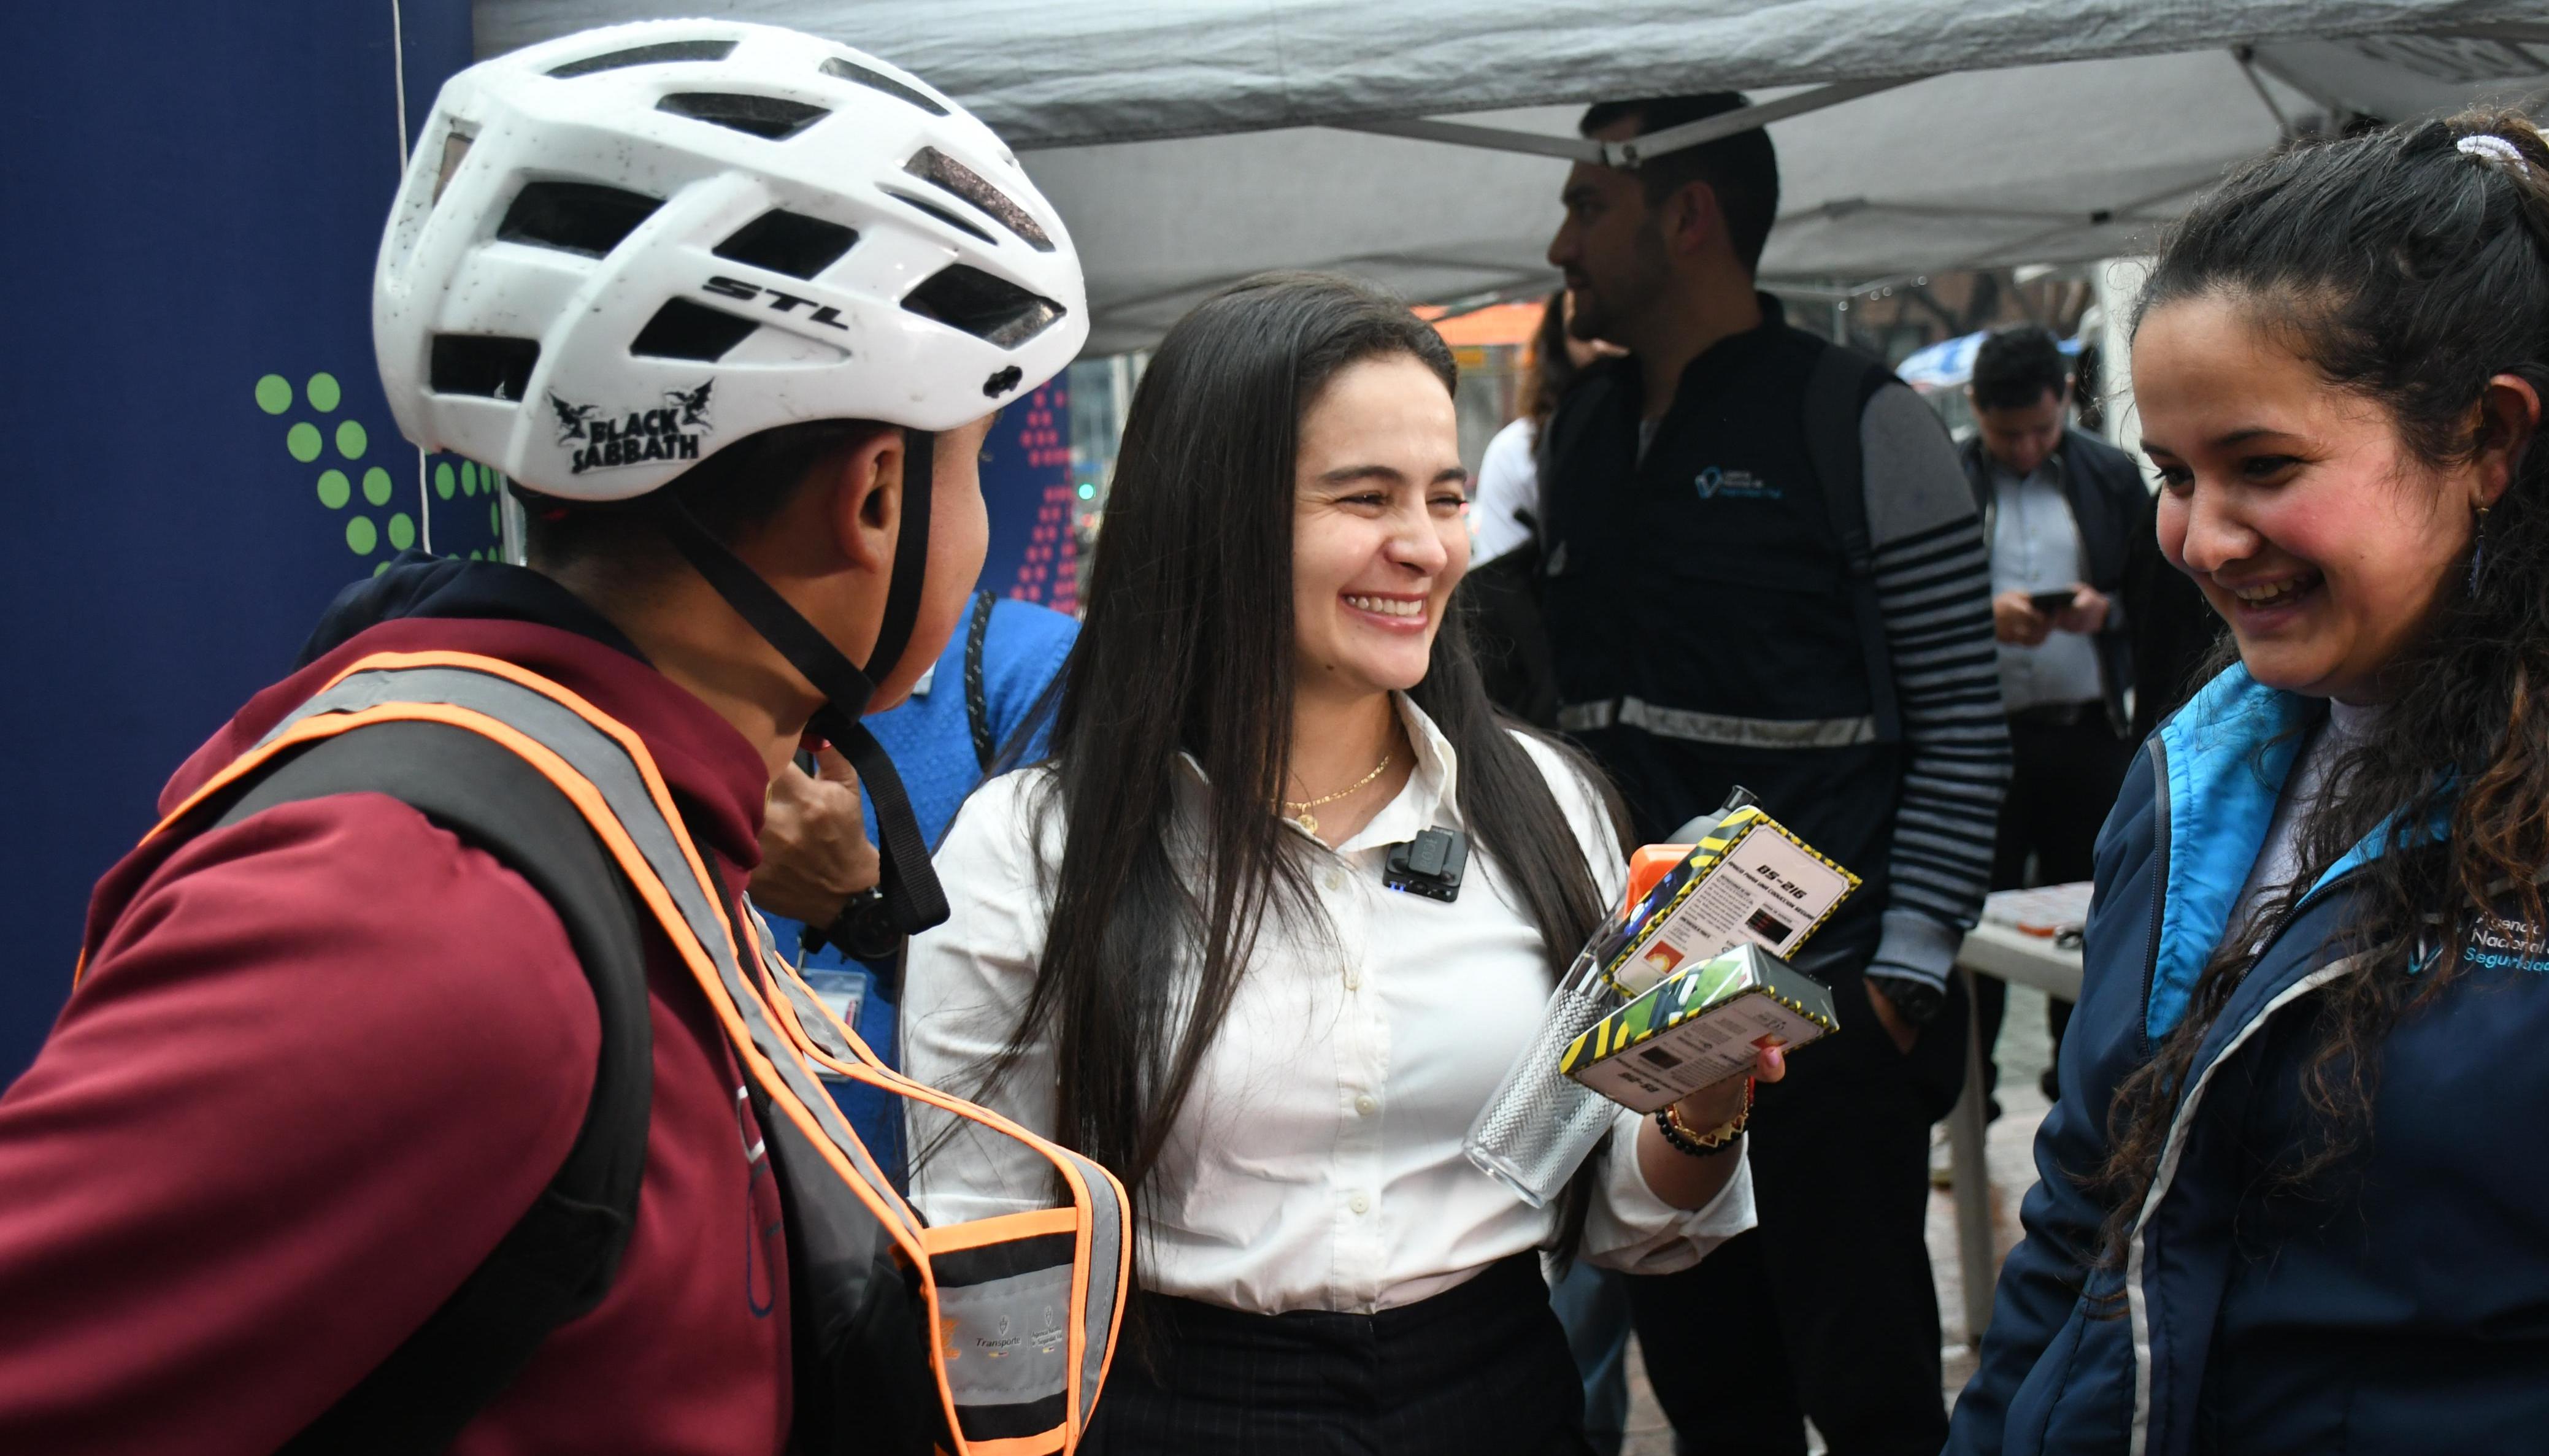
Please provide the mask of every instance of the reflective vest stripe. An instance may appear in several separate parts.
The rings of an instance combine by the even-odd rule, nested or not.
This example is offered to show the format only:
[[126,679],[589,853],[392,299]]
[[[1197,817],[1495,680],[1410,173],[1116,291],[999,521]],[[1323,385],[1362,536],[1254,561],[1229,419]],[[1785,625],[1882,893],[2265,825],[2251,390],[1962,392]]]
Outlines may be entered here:
[[[931,1105],[992,1129],[1042,1144],[1042,1140],[995,1112],[959,1100],[887,1067],[871,1048],[818,998],[797,968],[776,953],[756,915],[743,927],[768,974],[784,993],[772,1003],[796,1036],[800,1049],[817,1064],[846,1077]],[[1077,1204],[1089,1205],[1092,1212],[1080,1254],[1093,1269],[1122,1266],[1131,1231],[1129,1206],[1111,1172],[1070,1150],[1047,1144],[1046,1149],[1060,1167]],[[1092,1288],[1084,1327],[1074,1331],[1073,1361],[1083,1371],[1082,1384],[1091,1394],[1102,1386],[1120,1327],[1123,1306],[1120,1278],[1107,1292]],[[827,1050],[822,1043],[833,1043],[839,1050]]]
[[969,1450],[976,1456],[1052,1456],[1063,1449],[1058,1437],[1031,1436],[1015,1438],[975,1439],[968,1442]]
[[1077,1232],[1074,1211],[1062,1209],[1021,1211],[924,1230],[923,1239],[934,1255],[965,1250],[1009,1239]]
[[1567,732],[1595,731],[1615,726],[1632,727],[1659,737],[1733,747],[1778,749],[1827,749],[1878,742],[1878,729],[1874,716],[1834,719],[1770,719],[1740,717],[1653,705],[1632,696],[1565,705],[1558,712],[1558,727]]

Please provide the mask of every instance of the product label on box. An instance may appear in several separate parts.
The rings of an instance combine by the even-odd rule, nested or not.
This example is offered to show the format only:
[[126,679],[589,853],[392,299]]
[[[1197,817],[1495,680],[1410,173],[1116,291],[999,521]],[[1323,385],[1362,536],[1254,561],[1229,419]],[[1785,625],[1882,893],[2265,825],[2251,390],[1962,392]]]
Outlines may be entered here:
[[1575,1040],[1560,1057],[1559,1071],[1614,1101],[1643,1112],[1652,1112],[1697,1089],[1746,1072],[1759,1049],[1772,1046],[1802,1047],[1839,1028],[1828,987],[1754,945],[1741,945],[1712,959],[1689,966],[1602,1020]]
[[1797,1046],[1822,1038],[1825,1028],[1764,992],[1740,993],[1723,1005],[1659,1032],[1622,1051],[1573,1072],[1576,1081],[1638,1112],[1652,1112],[1701,1088],[1748,1071],[1759,1048],[1768,1045]]
[[1645,991],[1685,963],[1708,960],[1736,945],[1749,943],[1785,956],[1857,885],[1854,877],[1823,858],[1765,817],[1747,823],[1718,863],[1702,870],[1695,884],[1648,932],[1611,975],[1614,983],[1631,995]]

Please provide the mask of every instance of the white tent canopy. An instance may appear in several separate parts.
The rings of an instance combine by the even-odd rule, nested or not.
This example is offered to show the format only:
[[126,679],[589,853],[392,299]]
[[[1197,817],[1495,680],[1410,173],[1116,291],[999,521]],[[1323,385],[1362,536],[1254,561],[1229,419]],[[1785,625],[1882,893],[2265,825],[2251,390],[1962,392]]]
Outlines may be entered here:
[[[1088,266],[1094,354],[1145,345],[1206,291],[1267,267],[1341,267],[1428,301],[1525,292],[1555,281],[1544,259],[1575,115],[1591,100],[1729,88],[1805,111],[1768,125],[1781,156],[1785,197],[1762,271],[1771,279],[1863,282],[1964,266],[2083,259],[2132,251],[2226,166],[2295,132],[2360,115],[2406,119],[2488,100],[2526,102],[2549,88],[2549,29],[2534,0],[1180,0],[1177,3],[983,0],[478,0],[477,42],[485,54],[614,20],[701,13],[789,25],[857,45],[925,76],[1002,133],[1062,212]],[[1463,144],[1364,130],[1457,135],[1427,118],[1488,129]]]

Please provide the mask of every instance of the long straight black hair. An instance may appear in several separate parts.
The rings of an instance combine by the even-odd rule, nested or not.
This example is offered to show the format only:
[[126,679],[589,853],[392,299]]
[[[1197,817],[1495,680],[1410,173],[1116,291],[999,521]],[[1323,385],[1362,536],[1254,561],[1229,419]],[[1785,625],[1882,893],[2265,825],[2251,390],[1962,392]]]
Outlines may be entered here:
[[[1060,1140],[1115,1170],[1139,1202],[1270,917],[1315,917],[1301,842],[1275,818],[1290,747],[1295,649],[1291,584],[1296,444],[1305,413],[1338,371],[1365,359],[1409,355],[1454,389],[1457,366],[1439,335],[1398,301],[1342,277],[1293,273],[1264,275],[1226,289],[1189,313],[1164,338],[1132,402],[1086,594],[1087,612],[1062,693],[1037,816],[1062,814],[1064,855],[1049,870],[1052,911],[1037,982],[1006,1053],[988,1071],[987,1086],[1002,1080],[1028,1042],[1051,1035],[1058,1050]],[[1476,850],[1492,859],[1540,930],[1554,971],[1561,969],[1607,909],[1575,836],[1536,762],[1484,694],[1457,594],[1412,700],[1435,722],[1459,758],[1458,805]],[[1191,754],[1205,776],[1200,822],[1180,819],[1179,755]],[[1621,815],[1598,774],[1569,756],[1619,826]]]

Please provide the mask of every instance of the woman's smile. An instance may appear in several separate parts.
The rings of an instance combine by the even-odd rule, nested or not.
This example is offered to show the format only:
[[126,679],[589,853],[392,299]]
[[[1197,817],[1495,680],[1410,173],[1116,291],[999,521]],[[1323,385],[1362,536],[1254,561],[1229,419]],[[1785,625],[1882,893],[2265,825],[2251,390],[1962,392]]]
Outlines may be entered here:
[[1431,626],[1431,615],[1429,611],[1430,593],[1343,592],[1340,598],[1351,612],[1366,619],[1366,625],[1384,631],[1403,633],[1423,633]]
[[2215,577],[2213,585],[2229,598],[2233,630],[2260,635],[2290,624],[2306,614],[2323,593],[2324,578],[2319,572],[2306,568],[2273,576],[2234,582]]

